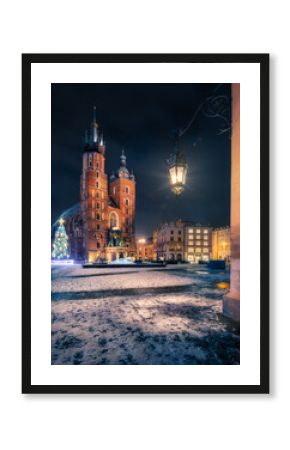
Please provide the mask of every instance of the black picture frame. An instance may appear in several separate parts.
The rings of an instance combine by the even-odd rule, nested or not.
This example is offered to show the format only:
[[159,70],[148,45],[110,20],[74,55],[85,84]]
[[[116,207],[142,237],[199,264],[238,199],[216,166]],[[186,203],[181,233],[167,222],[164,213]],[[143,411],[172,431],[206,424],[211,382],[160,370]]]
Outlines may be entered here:
[[[22,229],[22,393],[72,394],[248,394],[269,393],[269,54],[264,54],[22,54],[22,61]],[[254,63],[260,65],[260,231],[260,256],[261,260],[260,285],[260,385],[130,385],[31,385],[31,378],[31,67],[33,63],[128,63],[204,63],[208,64],[217,63]]]

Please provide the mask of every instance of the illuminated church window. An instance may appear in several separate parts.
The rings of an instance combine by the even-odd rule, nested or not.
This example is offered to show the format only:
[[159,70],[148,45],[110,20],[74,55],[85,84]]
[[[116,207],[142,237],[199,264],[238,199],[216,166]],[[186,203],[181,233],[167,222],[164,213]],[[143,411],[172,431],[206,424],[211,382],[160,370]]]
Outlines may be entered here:
[[118,218],[116,213],[112,212],[110,215],[110,228],[113,228],[118,226]]

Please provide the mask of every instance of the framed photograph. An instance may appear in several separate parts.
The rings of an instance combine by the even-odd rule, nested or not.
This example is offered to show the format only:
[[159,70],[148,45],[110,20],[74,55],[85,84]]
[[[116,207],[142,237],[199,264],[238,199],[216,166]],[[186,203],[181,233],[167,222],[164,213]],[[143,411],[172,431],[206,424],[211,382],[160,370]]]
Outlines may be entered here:
[[269,393],[269,54],[24,54],[22,58],[23,230],[22,267],[23,273],[22,328],[22,392],[30,393]]

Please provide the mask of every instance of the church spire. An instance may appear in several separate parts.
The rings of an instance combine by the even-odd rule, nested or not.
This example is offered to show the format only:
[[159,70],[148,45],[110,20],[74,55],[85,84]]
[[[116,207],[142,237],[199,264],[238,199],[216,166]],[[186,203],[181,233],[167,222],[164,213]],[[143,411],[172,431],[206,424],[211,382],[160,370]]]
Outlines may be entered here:
[[98,123],[97,122],[96,112],[97,110],[96,106],[93,106],[92,117],[92,119],[89,126],[85,131],[84,146],[84,151],[87,152],[89,151],[94,152],[98,152],[102,154],[106,153],[105,152],[105,144],[103,135],[103,131],[100,128]]
[[119,178],[127,178],[129,177],[129,173],[127,168],[126,165],[126,158],[125,153],[123,148],[122,151],[120,158],[121,163],[119,168],[116,174]]
[[93,109],[93,120],[91,124],[91,138],[92,144],[97,144],[98,140],[98,125],[96,121],[96,106],[94,106]]
[[126,167],[126,158],[124,150],[124,149],[123,147],[120,159],[121,161],[121,165],[122,167]]
[[103,132],[102,132],[100,136],[99,145],[103,146],[104,145]]

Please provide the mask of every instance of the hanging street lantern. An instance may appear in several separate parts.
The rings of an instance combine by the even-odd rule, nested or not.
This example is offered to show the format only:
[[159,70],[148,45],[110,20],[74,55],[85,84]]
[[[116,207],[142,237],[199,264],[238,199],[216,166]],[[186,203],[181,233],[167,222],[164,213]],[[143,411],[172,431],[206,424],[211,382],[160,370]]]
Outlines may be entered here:
[[187,171],[188,167],[185,156],[178,148],[176,151],[167,161],[169,168],[169,179],[172,192],[176,195],[180,195],[184,190],[186,182]]
[[217,135],[220,135],[228,132],[231,137],[231,107],[230,109],[231,100],[228,95],[221,94],[216,92],[224,85],[221,82],[214,90],[213,94],[206,98],[199,104],[190,120],[184,128],[176,128],[174,131],[176,142],[176,147],[175,152],[167,161],[169,168],[169,175],[170,187],[174,194],[178,196],[184,191],[188,167],[185,156],[179,149],[179,141],[191,127],[199,115],[202,114],[206,117],[211,118],[219,118],[221,121],[221,127]]

